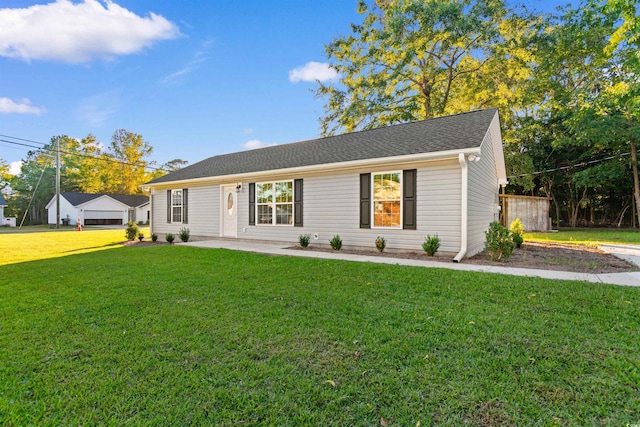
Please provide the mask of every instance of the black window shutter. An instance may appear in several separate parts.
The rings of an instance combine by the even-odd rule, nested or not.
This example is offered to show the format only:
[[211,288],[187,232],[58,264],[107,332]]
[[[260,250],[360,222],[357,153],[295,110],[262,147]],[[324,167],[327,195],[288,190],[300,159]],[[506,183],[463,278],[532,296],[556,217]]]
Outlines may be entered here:
[[360,228],[371,228],[371,173],[360,174]]
[[249,225],[255,225],[255,200],[256,202],[255,195],[255,183],[249,183]]
[[403,171],[403,228],[414,230],[416,229],[416,218],[417,214],[416,201],[416,189],[417,181],[416,177],[417,173],[416,169]]
[[294,182],[294,227],[303,227],[303,179],[295,179]]
[[184,189],[182,190],[183,204],[183,218],[182,222],[185,224],[188,224],[188,189]]
[[172,192],[171,190],[167,190],[167,223],[171,223],[172,215]]

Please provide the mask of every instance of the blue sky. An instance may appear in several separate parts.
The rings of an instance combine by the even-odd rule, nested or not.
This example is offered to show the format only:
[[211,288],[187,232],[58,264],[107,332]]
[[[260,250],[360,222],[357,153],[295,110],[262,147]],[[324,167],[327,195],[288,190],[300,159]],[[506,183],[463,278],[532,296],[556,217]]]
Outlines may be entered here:
[[[314,99],[315,78],[325,80],[335,77],[325,65],[324,45],[350,32],[349,24],[362,20],[356,12],[357,0],[187,1],[115,0],[111,2],[95,0],[50,2],[2,0],[0,4],[0,134],[43,142],[60,133],[81,139],[90,133],[107,146],[114,131],[121,128],[141,134],[154,148],[151,158],[161,164],[178,157],[193,163],[209,156],[272,144],[280,144],[314,138],[320,134],[318,120],[323,110],[323,100]],[[0,158],[15,165],[26,156],[26,150],[0,141]],[[534,0],[528,3],[541,10],[564,2]]]

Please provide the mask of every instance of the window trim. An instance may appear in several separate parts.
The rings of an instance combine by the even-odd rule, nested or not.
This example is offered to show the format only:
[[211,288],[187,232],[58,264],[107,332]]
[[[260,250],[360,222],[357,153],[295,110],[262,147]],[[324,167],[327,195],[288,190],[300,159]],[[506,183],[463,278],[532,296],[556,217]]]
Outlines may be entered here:
[[[174,224],[178,223],[182,224],[184,219],[184,189],[171,189],[171,223]],[[174,194],[180,191],[180,204],[174,204]],[[178,221],[175,220],[174,209],[180,207],[180,220]]]
[[[392,171],[383,171],[371,172],[370,179],[370,205],[371,203],[370,211],[371,215],[370,228],[375,229],[403,229],[404,217],[404,189],[403,191],[404,177],[403,170],[396,170]],[[399,199],[397,199],[400,208],[399,217],[399,224],[396,226],[375,225],[375,206],[377,201],[375,195],[375,177],[378,175],[384,175],[387,174],[396,174],[400,177],[399,186]],[[386,199],[382,201],[396,201],[387,199]]]
[[[255,184],[255,195],[254,199],[255,203],[255,225],[257,226],[274,227],[272,226],[281,227],[295,227],[295,184],[293,179],[281,180],[257,182]],[[275,193],[276,185],[279,183],[291,183],[291,202],[277,202]],[[283,224],[277,224],[277,205],[291,205],[291,223]],[[260,203],[258,200],[259,187],[266,184],[271,184],[272,200],[268,203]],[[261,206],[271,206],[272,210],[272,219],[271,223],[264,223],[260,222],[259,207]]]

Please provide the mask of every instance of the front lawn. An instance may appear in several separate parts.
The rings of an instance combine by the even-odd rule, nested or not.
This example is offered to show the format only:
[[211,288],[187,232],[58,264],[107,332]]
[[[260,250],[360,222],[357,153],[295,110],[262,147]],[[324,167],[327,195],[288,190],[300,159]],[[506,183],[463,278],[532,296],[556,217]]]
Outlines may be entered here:
[[[175,246],[125,247],[86,240],[86,246],[112,249],[81,253],[79,248],[63,256],[0,265],[0,425],[343,425],[478,425],[623,425],[640,422],[640,289],[446,270],[285,257]],[[30,252],[31,235],[23,235],[13,250]],[[0,245],[9,236],[0,235]]]
[[601,229],[596,228],[584,229],[561,228],[558,232],[545,232],[525,233],[525,241],[530,241],[553,242],[579,244],[592,246],[596,246],[601,243],[640,244],[640,232],[636,229],[609,229],[605,228]]

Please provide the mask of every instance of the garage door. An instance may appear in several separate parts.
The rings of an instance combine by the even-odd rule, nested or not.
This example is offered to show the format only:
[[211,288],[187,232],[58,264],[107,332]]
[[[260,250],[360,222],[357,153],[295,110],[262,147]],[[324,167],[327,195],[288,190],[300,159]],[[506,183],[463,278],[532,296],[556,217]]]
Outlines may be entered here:
[[121,225],[122,223],[123,211],[107,211],[89,210],[85,210],[84,213],[85,221],[85,225]]

